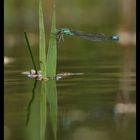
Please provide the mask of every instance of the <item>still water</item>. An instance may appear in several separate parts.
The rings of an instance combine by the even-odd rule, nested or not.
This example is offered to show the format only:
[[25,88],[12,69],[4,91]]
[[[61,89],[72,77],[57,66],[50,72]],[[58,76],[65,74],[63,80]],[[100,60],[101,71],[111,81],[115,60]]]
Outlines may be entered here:
[[[92,0],[90,4],[80,0],[76,2],[72,0],[71,3],[67,2],[67,4],[63,5],[64,1],[59,1],[57,11],[58,27],[68,27],[83,31],[98,32],[104,32],[108,34],[114,34],[118,33],[121,36],[120,41],[116,41],[92,42],[75,37],[65,37],[65,41],[58,43],[58,50],[57,73],[69,72],[72,73],[85,73],[82,75],[78,75],[65,77],[55,82],[56,86],[57,100],[57,140],[136,140],[136,79],[136,66],[135,61],[136,53],[135,40],[133,39],[135,31],[135,26],[132,19],[135,16],[126,17],[124,12],[116,14],[118,0],[109,8],[106,7],[110,4],[110,0],[104,2],[100,0],[95,4]],[[13,16],[9,11],[11,5],[7,5],[7,10],[6,15],[10,15],[5,17],[6,24],[5,29],[5,40],[4,87],[4,131],[5,140],[39,140],[39,136],[40,128],[39,124],[40,120],[40,93],[41,81],[37,82],[34,95],[32,91],[34,87],[34,79],[29,78],[21,74],[23,72],[33,68],[31,60],[25,46],[23,31],[31,32],[29,36],[34,56],[38,65],[38,34],[35,29],[37,19],[34,16],[30,17],[37,9],[28,10],[30,11],[21,12],[24,16],[22,20],[18,16],[19,13],[15,10],[27,8],[20,6],[24,3],[22,0],[21,4],[17,3]],[[47,128],[45,132],[47,136],[46,140],[53,140],[53,134],[50,120],[48,112],[47,117],[48,117]],[[29,121],[30,125],[26,126],[27,116],[27,108],[33,98]],[[69,3],[74,8],[72,12]],[[14,18],[15,20],[10,21],[10,17]],[[24,14],[28,12],[31,14]],[[108,16],[101,16],[104,14]],[[30,6],[34,7],[35,5]]]
[[[88,43],[89,46],[84,45],[78,46],[73,43],[58,48],[58,73],[67,72],[81,72],[85,75],[67,77],[56,81],[58,101],[58,140],[63,140],[70,139],[68,140],[86,139],[91,140],[95,139],[100,140],[135,140],[135,93],[135,48],[131,46],[127,48],[120,47],[118,43],[106,43],[108,44],[100,43],[96,47],[94,43]],[[16,47],[13,49],[19,51],[16,56],[13,51],[9,57],[13,57],[13,61],[8,64],[5,64],[5,99],[4,103],[5,111],[5,132],[7,137],[9,136],[11,140],[22,139],[24,140],[26,135],[25,130],[26,128],[25,123],[26,119],[27,107],[32,95],[32,89],[34,85],[34,80],[21,75],[21,72],[32,69],[31,59],[19,52],[25,51],[24,47],[18,50],[20,48]],[[39,121],[39,112],[37,104],[36,107],[36,113],[35,117],[36,122]],[[39,96],[36,92],[35,102],[39,105]],[[67,43],[66,38],[65,43],[66,45]],[[132,111],[129,110],[131,106]],[[76,46],[78,49],[74,49]],[[39,85],[39,81],[37,86]]]

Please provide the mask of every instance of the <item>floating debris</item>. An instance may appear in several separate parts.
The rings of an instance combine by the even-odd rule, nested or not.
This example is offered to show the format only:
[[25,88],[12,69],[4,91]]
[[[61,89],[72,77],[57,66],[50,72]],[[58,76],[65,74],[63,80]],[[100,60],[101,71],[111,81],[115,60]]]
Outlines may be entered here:
[[35,78],[38,80],[48,80],[50,79],[46,77],[42,77],[42,73],[41,70],[37,71],[37,72],[33,69],[29,70],[31,71],[27,71],[20,73],[23,74],[28,76],[26,77]]
[[42,74],[41,70],[36,71],[33,69],[29,70],[31,71],[27,71],[20,73],[26,75],[28,76],[26,77],[35,78],[38,80],[45,80],[45,81],[50,79],[51,80],[59,80],[65,77],[72,76],[82,75],[85,73],[72,73],[66,72],[58,74],[54,77],[43,77]]
[[83,75],[85,73],[75,73],[65,72],[63,73],[58,74],[55,76],[55,80],[60,80],[60,79],[65,77],[74,76]]
[[58,76],[67,77],[68,76],[72,76],[79,75],[83,75],[85,73],[73,73],[66,72],[62,73],[56,75]]

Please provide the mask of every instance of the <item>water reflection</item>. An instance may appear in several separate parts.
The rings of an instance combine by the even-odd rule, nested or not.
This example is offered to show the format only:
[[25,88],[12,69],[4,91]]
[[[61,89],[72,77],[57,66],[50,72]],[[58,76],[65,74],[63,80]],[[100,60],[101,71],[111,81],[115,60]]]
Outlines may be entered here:
[[30,119],[31,107],[35,97],[35,91],[37,83],[37,80],[35,80],[34,85],[32,91],[32,96],[27,107],[27,115],[26,120],[26,124],[27,126]]
[[117,94],[117,104],[116,104],[114,109],[115,113],[117,116],[121,116],[122,115],[123,116],[125,114],[135,114],[136,112],[136,104],[135,103],[131,103],[130,98],[129,100],[130,96],[129,98],[129,93],[127,93],[127,96],[123,91],[119,91]]
[[4,128],[4,140],[10,140],[11,138],[11,132],[12,132],[10,128],[9,127],[5,125]]
[[[50,131],[57,131],[57,138],[61,140],[69,139],[73,140],[80,138],[80,136],[91,138],[97,137],[97,138],[103,140],[102,136],[106,137],[111,140],[115,140],[114,135],[119,135],[115,137],[117,140],[118,136],[121,140],[130,130],[130,135],[134,138],[135,133],[133,129],[135,124],[135,107],[132,113],[128,113],[132,110],[127,111],[131,104],[135,104],[135,65],[134,54],[135,56],[134,48],[130,46],[131,47],[118,48],[121,50],[120,54],[120,61],[119,65],[115,64],[118,62],[116,58],[111,61],[109,61],[111,57],[114,53],[114,49],[110,48],[111,56],[106,52],[107,56],[102,54],[102,58],[99,55],[100,61],[91,54],[90,59],[87,59],[86,63],[89,63],[83,67],[79,63],[81,59],[79,61],[74,58],[65,57],[62,62],[63,66],[63,70],[69,69],[69,71],[84,71],[84,76],[82,73],[78,73],[82,75],[75,75],[75,73],[60,73],[59,76],[65,76],[58,81],[50,80],[45,82],[48,86],[45,95],[50,96],[49,99],[49,104],[53,103],[50,107],[48,104],[47,109],[48,123],[44,124],[44,129],[47,125],[45,132],[50,135],[54,132],[48,133]],[[35,98],[33,94],[32,95],[30,102],[32,102],[30,113],[28,129],[27,133],[25,135],[27,136],[26,140],[29,139],[38,140],[40,131],[40,106],[39,102],[40,100],[40,92],[37,91],[35,95],[39,97]],[[31,85],[29,84],[32,79],[28,79],[25,83],[25,80],[21,87],[27,87],[31,89]],[[118,113],[114,115],[113,107],[119,108]],[[15,101],[12,96],[14,94],[9,94],[11,95],[8,102]],[[21,98],[24,99],[27,91],[23,94],[22,94]],[[19,104],[17,104],[19,107],[22,100],[18,98]],[[10,73],[14,80],[17,73],[14,75]],[[119,89],[116,82],[119,78]],[[38,85],[40,88],[41,81],[38,81]],[[124,110],[122,106],[127,106],[127,109]],[[54,83],[47,84],[49,81],[53,81]],[[80,77],[80,79],[75,79],[76,76]],[[114,101],[116,98],[116,103],[114,107]],[[52,123],[54,126],[54,130],[52,130]],[[106,56],[107,61],[104,61],[105,56]],[[52,117],[50,114],[50,109],[52,112]],[[19,88],[19,93],[21,92],[21,88]],[[45,99],[43,94],[42,99],[43,100]],[[55,82],[57,82],[57,89],[56,87]],[[57,93],[58,99],[57,101],[56,96]],[[117,93],[117,97],[113,96]],[[50,139],[55,137],[52,135]],[[11,64],[14,66],[15,62]],[[12,128],[8,125],[7,125],[10,129]],[[29,86],[25,85],[26,82]],[[31,101],[34,98],[34,102]],[[15,109],[18,106],[14,106]],[[128,137],[124,138],[128,140]],[[27,106],[27,99],[26,102],[26,106]],[[56,108],[55,111],[52,109]],[[18,74],[20,73],[18,69]],[[50,120],[52,118],[55,120]],[[14,89],[17,90],[17,87]],[[22,61],[20,58],[20,62]],[[23,71],[24,67],[21,71]],[[19,79],[22,77],[18,77]],[[42,103],[42,107],[44,106]],[[58,107],[57,105],[58,100]],[[90,133],[93,132],[93,134]]]
[[[134,68],[135,64],[133,58],[134,60],[134,52],[130,50],[131,46],[127,46],[129,47],[124,48],[123,55],[123,63],[121,69],[121,73],[119,91],[117,93],[116,104],[114,108],[115,114],[116,127],[118,132],[121,133],[121,131],[123,131],[123,132],[130,127],[131,122],[136,116],[136,105],[135,101],[136,99],[131,100],[133,99],[129,96],[132,94],[135,94],[135,92],[132,92],[133,88],[132,88],[135,81],[132,80]],[[135,128],[135,126],[133,129],[134,132]],[[136,135],[135,132],[134,135]],[[134,89],[135,91],[135,86]]]
[[[49,127],[48,129],[48,122],[50,121],[51,129],[52,127],[53,136],[56,140],[57,126],[57,93],[56,89],[55,80],[47,81],[49,82],[40,81],[40,88],[39,95],[40,93],[39,100],[39,108],[37,107],[36,109],[36,105],[35,98],[36,94],[35,93],[37,85],[37,81],[35,78],[34,85],[32,91],[32,96],[28,104],[27,109],[26,123],[27,127],[27,138],[25,139],[36,140],[34,139],[39,140],[37,139],[43,140],[47,139],[48,135],[49,135],[47,130],[50,129]],[[34,132],[36,135],[37,136],[32,135]],[[37,117],[38,115],[38,119],[34,119]],[[39,114],[37,115],[36,113],[38,112]]]
[[[57,119],[57,126],[54,122],[55,129],[52,130],[52,124],[49,119],[54,117],[49,117],[48,118],[48,123],[44,124],[45,127],[48,126],[45,132],[48,133],[48,131],[53,131],[57,128],[57,138],[60,140],[70,139],[71,140],[82,137],[85,138],[87,134],[88,139],[95,137],[102,140],[103,136],[111,140],[115,140],[114,134],[117,140],[117,138],[123,139],[123,135],[127,134],[131,130],[130,127],[134,125],[133,120],[136,120],[132,116],[127,113],[123,115],[119,114],[114,117],[113,111],[115,96],[113,95],[118,94],[121,98],[125,98],[121,96],[123,93],[118,91],[118,86],[115,82],[120,78],[119,90],[125,92],[127,91],[129,98],[128,102],[132,103],[136,101],[130,101],[134,98],[132,94],[135,90],[134,88],[135,82],[134,84],[135,75],[134,68],[135,64],[132,48],[134,47],[125,47],[121,49],[121,55],[120,59],[122,63],[116,66],[117,60],[113,58],[113,61],[103,61],[105,57],[100,57],[100,61],[97,62],[98,58],[90,57],[90,62],[88,58],[86,62],[89,64],[82,68],[80,63],[81,59],[75,63],[69,63],[67,68],[67,56],[62,62],[64,70],[69,69],[69,71],[83,71],[85,75],[78,75],[79,79],[75,79],[75,76],[70,76],[70,78],[63,78],[59,81],[51,80],[45,82],[47,85],[49,81],[54,81],[54,84],[49,83],[47,92],[46,93],[48,99],[48,92],[50,91],[49,96],[53,95],[53,97],[50,97],[50,101],[57,93],[58,99],[58,106],[56,106],[57,114],[58,117],[53,118]],[[29,98],[30,99],[34,98],[31,107],[31,111],[28,124],[28,130],[26,134],[26,140],[38,140],[40,131],[40,95],[37,89],[35,93],[36,98],[29,96],[32,94],[28,94]],[[34,85],[29,84],[32,79],[27,79],[26,83],[28,82],[29,86],[25,85],[25,80],[21,87],[28,87],[29,90]],[[52,99],[52,106],[47,105],[47,109],[50,110],[57,104],[56,99],[54,103]],[[20,97],[24,100],[25,95],[27,96],[26,92]],[[40,87],[41,81],[38,81],[37,87]],[[11,99],[16,102],[11,95],[9,102],[11,103]],[[111,59],[108,54],[106,54],[107,60]],[[22,100],[18,98],[19,104],[16,104],[19,106]],[[114,55],[114,49],[112,49],[111,55]],[[52,116],[57,116],[55,111],[54,114],[52,112]],[[71,58],[71,62],[75,62],[76,60]],[[116,104],[120,103],[120,101],[116,99]],[[122,135],[122,128],[126,130]],[[47,116],[50,116],[50,111],[46,111],[48,112]],[[132,129],[131,135],[135,134]],[[53,140],[53,135],[49,138]],[[70,74],[64,73],[65,76]],[[57,82],[57,89],[55,83],[55,82]],[[27,78],[22,77],[22,80]],[[43,101],[45,96],[42,96]],[[25,100],[26,104],[27,107],[27,100]],[[52,132],[49,134],[47,135],[52,135]],[[133,98],[129,97],[130,94]],[[24,67],[21,71],[24,71]],[[18,106],[14,106],[15,109]],[[13,79],[15,76],[13,74]],[[19,90],[21,93],[21,88]],[[56,120],[51,120],[53,121],[55,122]],[[68,66],[71,64],[72,66]],[[76,67],[72,67],[73,65]],[[22,112],[23,110],[19,110]],[[116,127],[117,129],[113,128]]]
[[109,136],[108,136],[107,132],[103,131],[100,131],[99,129],[99,131],[92,128],[86,127],[79,127],[81,128],[77,128],[74,132],[71,137],[72,140],[86,140],[84,139],[91,140],[95,140],[93,139],[98,140],[110,140]]
[[4,56],[4,64],[8,64],[14,62],[14,58],[10,57]]
[[[79,96],[72,96],[76,99],[71,99],[69,103],[64,103],[65,106],[61,105],[59,109],[60,111],[59,113],[60,127],[59,133],[65,133],[61,139],[70,139],[72,140],[85,138],[90,139],[98,138],[99,139],[108,139],[113,140],[111,139],[117,140],[118,138],[121,139],[135,139],[135,117],[136,113],[135,92],[135,51],[133,48],[133,46],[130,46],[122,48],[121,59],[121,63],[119,69],[119,85],[116,90],[112,91],[112,94],[106,93],[105,92],[105,88],[102,89],[104,94],[98,95],[94,94],[94,98],[90,100],[88,97],[88,91],[83,95],[81,90],[81,95],[79,92]],[[102,71],[106,76],[111,74],[112,75],[109,70],[108,68],[106,72]],[[89,91],[94,93],[96,89],[92,86],[92,91]],[[73,102],[76,101],[75,106],[70,103]],[[130,132],[131,136],[127,135],[128,132]],[[111,100],[115,100],[114,101],[111,105]],[[110,80],[110,83],[114,81],[115,80]],[[108,81],[104,79],[106,83]],[[115,101],[115,107],[114,105],[113,107],[114,103]],[[83,88],[81,87],[81,89],[85,89]],[[112,96],[108,96],[108,95],[108,94]],[[116,97],[114,96],[116,93]],[[103,73],[102,76],[103,78]],[[87,86],[88,88],[88,83]],[[78,93],[73,93],[76,94]],[[84,98],[81,97],[83,96]],[[102,100],[103,97],[103,102]],[[88,106],[87,108],[85,107]],[[94,133],[95,130],[95,135]],[[96,134],[97,131],[97,136]],[[67,98],[65,97],[68,100]]]

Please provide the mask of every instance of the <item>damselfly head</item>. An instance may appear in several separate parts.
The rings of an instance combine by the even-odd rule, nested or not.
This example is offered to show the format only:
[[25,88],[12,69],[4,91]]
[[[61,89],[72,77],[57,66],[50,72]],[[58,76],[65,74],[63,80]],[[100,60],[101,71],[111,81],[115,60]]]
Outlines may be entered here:
[[112,35],[111,39],[112,37],[112,40],[119,40],[119,36],[117,35]]
[[62,34],[69,35],[74,35],[69,28],[60,28],[56,30],[58,31],[57,32]]

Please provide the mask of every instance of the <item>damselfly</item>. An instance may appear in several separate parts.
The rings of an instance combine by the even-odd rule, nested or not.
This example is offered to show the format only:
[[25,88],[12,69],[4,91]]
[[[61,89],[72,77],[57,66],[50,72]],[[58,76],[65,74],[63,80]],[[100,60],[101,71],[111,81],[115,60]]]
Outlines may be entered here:
[[63,40],[64,42],[64,35],[74,36],[78,36],[84,39],[86,39],[92,41],[98,41],[111,40],[115,40],[115,41],[119,40],[119,36],[117,35],[113,35],[109,36],[102,33],[90,33],[78,31],[72,30],[68,28],[59,28],[61,29],[57,29],[57,37],[59,40],[59,41]]

